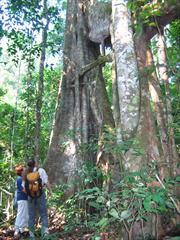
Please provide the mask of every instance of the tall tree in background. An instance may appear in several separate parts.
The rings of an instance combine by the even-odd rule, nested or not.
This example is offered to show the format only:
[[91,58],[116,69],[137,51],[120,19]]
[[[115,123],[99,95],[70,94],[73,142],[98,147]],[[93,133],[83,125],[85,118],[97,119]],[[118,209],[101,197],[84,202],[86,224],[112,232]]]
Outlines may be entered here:
[[[17,96],[20,98],[18,109],[25,105],[26,106],[23,117],[23,121],[26,121],[25,126],[23,140],[24,142],[21,147],[25,150],[21,151],[25,156],[22,157],[26,159],[34,156],[38,161],[40,156],[40,160],[43,160],[48,139],[46,137],[46,146],[44,143],[44,138],[40,136],[40,132],[44,136],[44,130],[50,132],[50,126],[47,130],[47,122],[45,118],[42,119],[41,112],[49,111],[48,108],[52,102],[51,100],[55,101],[54,96],[45,107],[43,103],[43,97],[44,93],[49,87],[49,82],[55,77],[55,83],[57,80],[54,73],[59,73],[54,68],[57,63],[56,57],[53,65],[49,65],[49,57],[45,65],[45,55],[52,56],[56,56],[61,54],[61,47],[63,40],[63,35],[62,30],[64,27],[63,19],[60,15],[60,11],[62,10],[61,4],[63,1],[59,2],[59,5],[55,2],[49,4],[45,1],[19,1],[3,0],[3,5],[2,7],[3,13],[1,17],[2,20],[4,33],[6,37],[5,39],[8,43],[8,50],[9,58],[6,62],[10,62],[10,58],[17,66],[21,61],[21,70],[20,83],[19,87],[22,88],[19,92],[21,96]],[[49,80],[44,76],[46,69],[49,76]],[[51,30],[48,32],[48,26],[51,22]],[[42,38],[39,44],[39,35],[42,34]],[[48,117],[48,119],[52,121],[52,117]],[[51,75],[48,69],[52,70]],[[44,83],[44,78],[48,81]],[[37,74],[37,69],[39,69],[39,73]],[[49,91],[54,92],[52,88]],[[56,87],[53,82],[52,86]],[[24,85],[26,86],[26,90],[24,89]],[[50,114],[53,114],[52,109]],[[27,72],[26,76],[23,75]]]
[[40,56],[39,75],[38,86],[37,90],[36,105],[36,118],[35,137],[35,159],[38,163],[40,154],[40,150],[41,124],[41,111],[43,102],[44,88],[44,73],[45,61],[47,45],[47,35],[48,27],[50,19],[49,18],[47,4],[47,0],[44,0],[43,3],[43,11],[42,15],[45,22],[42,30],[42,34],[41,51]]
[[[45,78],[43,95],[47,96],[45,100],[47,104],[43,104],[40,109],[43,113],[43,118],[40,122],[41,128],[40,156],[42,162],[47,150],[52,122],[52,118],[57,94],[57,87],[61,71],[56,69],[57,65],[57,59],[51,66],[49,63],[49,57],[44,67],[45,48],[47,51],[48,56],[57,55],[57,46],[60,55],[63,36],[61,31],[64,25],[59,13],[60,6],[57,6],[55,1],[51,2],[48,9],[51,16],[51,31],[47,39],[46,32],[42,38],[43,38],[39,44],[39,36],[44,26],[46,17],[43,11],[42,1],[20,1],[2,0],[0,6],[0,38],[4,35],[2,39],[2,56],[0,53],[0,67],[1,77],[0,82],[2,90],[0,89],[1,98],[0,101],[0,130],[1,134],[0,139],[0,164],[1,172],[0,207],[1,223],[5,219],[9,219],[10,214],[12,214],[12,204],[10,204],[13,195],[10,191],[14,192],[14,170],[13,166],[20,162],[24,162],[31,157],[35,157],[35,141],[36,105],[37,99],[36,89],[39,78]],[[41,64],[38,68],[38,60],[41,54]],[[39,74],[37,71],[39,68]]]

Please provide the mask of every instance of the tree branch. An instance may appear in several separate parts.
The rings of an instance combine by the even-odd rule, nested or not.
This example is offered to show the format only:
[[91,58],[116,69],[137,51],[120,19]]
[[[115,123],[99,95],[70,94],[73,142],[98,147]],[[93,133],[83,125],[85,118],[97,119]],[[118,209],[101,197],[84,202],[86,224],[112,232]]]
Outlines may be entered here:
[[157,26],[154,27],[150,26],[145,26],[144,33],[145,31],[146,39],[149,40],[160,31],[157,29],[160,29],[168,24],[172,21],[179,18],[180,7],[180,3],[178,3],[178,0],[176,5],[171,5],[173,4],[169,1],[167,1],[166,6],[164,6],[162,10],[162,15],[160,16],[154,16],[154,19]]
[[109,55],[102,56],[102,55],[98,57],[98,59],[94,61],[93,62],[88,64],[81,68],[79,75],[81,77],[87,72],[96,67],[107,62],[112,62],[112,58],[111,54],[107,54]]
[[10,196],[14,195],[13,194],[6,190],[2,188],[0,188],[0,192],[1,191]]

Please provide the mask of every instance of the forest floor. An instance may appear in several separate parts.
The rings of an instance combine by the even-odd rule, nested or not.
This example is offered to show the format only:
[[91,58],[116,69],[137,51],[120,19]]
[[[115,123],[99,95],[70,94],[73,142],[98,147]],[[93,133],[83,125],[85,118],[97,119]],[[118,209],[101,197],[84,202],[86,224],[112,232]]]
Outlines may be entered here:
[[[46,238],[46,240],[91,240],[93,235],[93,233],[81,228],[80,227],[72,230],[73,231],[65,231],[65,222],[62,216],[59,214],[53,211],[49,213],[49,230],[50,232],[49,237]],[[19,238],[14,238],[14,225],[15,217],[9,222],[7,222],[1,226],[0,227],[0,240],[13,240],[17,239],[22,240],[26,240],[29,238],[29,234],[28,230],[23,233]],[[104,232],[99,235],[101,236],[99,240],[107,240],[111,239],[113,240],[117,239],[113,236],[113,233],[110,233]],[[35,234],[36,238],[34,239],[38,240],[42,240],[40,232],[40,226],[37,225]]]
[[[64,229],[55,229],[53,230],[54,231],[50,230],[50,234],[48,238],[42,239],[40,236],[40,231],[38,232],[37,230],[36,235],[36,240],[90,240],[94,239],[103,240],[117,240],[116,236],[111,233],[107,233],[105,232],[100,234],[101,237],[99,238],[92,238],[93,234],[93,233],[84,232],[84,234],[81,229],[77,229],[72,233],[66,233],[62,230]],[[28,232],[24,232],[19,238],[15,238],[13,237],[14,233],[12,226],[7,227],[1,228],[0,229],[0,240],[27,240],[29,239],[29,235]],[[158,238],[158,240],[180,240],[180,235],[178,236],[165,236],[161,238]],[[173,232],[172,235],[174,235]]]
[[[100,234],[100,238],[93,238],[91,237],[95,235],[93,233],[79,227],[68,232],[64,230],[66,226],[62,215],[58,214],[53,211],[49,214],[49,226],[50,233],[49,237],[46,238],[46,240],[90,240],[94,239],[101,240],[116,240],[118,239],[113,232],[103,232]],[[14,236],[13,238],[14,232],[14,225],[13,225],[15,218],[10,220],[12,221],[0,226],[0,240],[15,240]],[[180,240],[180,229],[175,229],[177,230],[172,230],[167,233],[169,234],[162,235],[164,236],[158,238],[158,240]],[[23,240],[27,240],[29,238],[29,234],[27,230],[20,237],[15,239]],[[36,236],[36,240],[43,240],[40,236],[40,226],[37,225]]]
[[[65,232],[63,228],[53,226],[51,227],[50,228],[50,233],[49,237],[45,238],[47,240],[90,240],[94,239],[101,240],[115,240],[119,239],[112,233],[110,233],[104,232],[99,235],[102,237],[98,238],[92,238],[93,234],[93,233],[82,231],[82,229],[77,229],[72,232],[68,232],[70,233]],[[2,229],[0,226],[0,240],[27,240],[29,239],[29,235],[28,231],[23,233],[19,238],[15,238],[13,237],[14,233],[13,225],[9,226],[4,226]],[[180,240],[180,231],[179,234],[171,232],[171,236],[164,236],[157,239],[159,240]],[[40,230],[37,230],[36,233],[36,240],[43,240],[40,236]]]
[[[82,229],[76,229],[73,233],[71,232],[67,233],[62,229],[50,229],[50,233],[48,237],[44,238],[47,240],[91,240],[93,235],[93,233],[83,232]],[[28,231],[23,233],[22,235],[17,238],[14,238],[14,231],[13,226],[9,226],[8,228],[6,227],[0,228],[0,240],[27,240],[29,239],[29,235]],[[101,236],[99,240],[114,240],[117,238],[113,237],[113,234],[108,233],[105,232],[100,234],[100,236]],[[36,236],[35,240],[43,240],[40,236],[40,231],[37,230],[35,234]]]

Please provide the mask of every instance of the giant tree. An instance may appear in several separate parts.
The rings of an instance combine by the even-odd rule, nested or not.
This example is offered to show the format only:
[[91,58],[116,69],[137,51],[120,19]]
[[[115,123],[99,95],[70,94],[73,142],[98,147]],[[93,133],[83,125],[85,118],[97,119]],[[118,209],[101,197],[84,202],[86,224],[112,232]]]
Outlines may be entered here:
[[[108,59],[101,58],[97,59],[100,55],[100,49],[99,44],[90,40],[88,34],[88,5],[83,1],[77,1],[68,1],[67,8],[67,13],[65,34],[64,53],[63,59],[64,63],[63,76],[61,82],[59,94],[58,105],[56,111],[54,126],[47,159],[46,166],[49,170],[49,174],[51,182],[68,182],[75,177],[75,172],[85,160],[96,162],[96,153],[92,152],[83,156],[78,150],[80,145],[89,143],[92,139],[98,143],[104,125],[114,126],[114,122],[108,99],[102,74],[102,64]],[[104,159],[108,159],[108,156],[103,156]]]
[[[54,183],[69,183],[76,178],[76,171],[86,161],[90,161],[95,163],[102,168],[103,171],[111,171],[113,180],[118,180],[120,176],[120,161],[124,167],[129,170],[139,169],[141,165],[154,161],[160,162],[164,157],[160,150],[160,143],[156,133],[155,119],[152,112],[150,95],[148,82],[152,79],[151,63],[152,58],[148,46],[151,38],[157,33],[158,25],[164,26],[177,16],[177,8],[169,1],[160,3],[155,1],[130,1],[131,15],[128,8],[129,5],[127,0],[99,1],[68,0],[67,7],[63,63],[63,75],[60,86],[58,102],[54,123],[46,164],[50,179]],[[115,127],[117,134],[117,143],[120,144],[130,139],[138,139],[139,147],[143,149],[144,153],[135,157],[133,147],[129,146],[123,154],[115,155],[106,151],[104,144],[104,129],[109,130]],[[111,61],[111,57],[115,66],[114,93],[114,115],[112,113],[105,88],[105,83],[102,73],[102,68],[106,61]],[[85,153],[80,150],[82,145],[91,144],[93,140],[98,147]],[[106,55],[105,46],[111,46],[113,52],[112,56]],[[140,234],[138,225],[133,234]],[[132,31],[136,31],[135,38]],[[131,24],[135,22],[134,29]]]
[[[112,1],[112,8],[111,1],[79,1],[68,1],[67,8],[67,14],[65,34],[64,55],[64,64],[63,77],[61,82],[59,98],[54,125],[47,161],[47,165],[51,165],[51,168],[54,173],[52,178],[55,182],[62,178],[68,179],[71,174],[83,160],[77,150],[80,144],[87,143],[93,135],[98,141],[99,136],[104,125],[114,126],[114,122],[106,94],[101,70],[104,62],[110,59],[106,56],[101,56],[100,48],[109,43],[109,37],[111,36],[114,54],[116,69],[117,88],[119,109],[119,113],[115,114],[120,117],[115,120],[117,129],[120,125],[122,137],[119,134],[119,139],[125,139],[137,134],[139,135],[147,156],[151,160],[159,158],[157,142],[153,120],[150,105],[150,95],[146,79],[151,77],[148,72],[148,45],[149,41],[157,32],[158,27],[144,20],[136,8],[146,9],[145,3],[138,3],[132,8],[133,16],[132,21],[128,8],[127,1]],[[175,7],[168,2],[161,5],[152,1],[147,13],[149,21],[154,17],[149,14],[153,11],[156,24],[165,25],[177,16],[177,11]],[[132,29],[130,23],[137,19],[141,19],[141,32],[133,39]],[[139,89],[137,66],[139,70],[140,90]],[[156,16],[156,12],[161,11],[161,14]],[[141,102],[138,101],[141,91]],[[112,10],[112,24],[111,26],[111,8]],[[128,65],[130,70],[124,68]],[[117,25],[122,22],[122,27]],[[71,165],[70,170],[67,165]],[[96,22],[99,24],[94,27]]]

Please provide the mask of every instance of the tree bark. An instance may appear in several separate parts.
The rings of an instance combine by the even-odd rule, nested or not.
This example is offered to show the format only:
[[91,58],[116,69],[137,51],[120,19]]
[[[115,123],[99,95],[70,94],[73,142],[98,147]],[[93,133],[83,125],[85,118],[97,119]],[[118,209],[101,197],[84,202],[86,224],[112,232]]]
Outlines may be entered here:
[[[136,132],[139,119],[139,87],[138,72],[135,53],[134,48],[133,33],[131,27],[131,16],[127,5],[128,1],[124,0],[112,0],[112,36],[112,43],[114,54],[116,66],[116,76],[115,81],[117,81],[116,86],[117,86],[119,111],[121,132],[121,138],[119,135],[118,139],[127,139],[133,136]],[[120,125],[116,121],[116,126]]]
[[171,171],[170,164],[170,160],[168,144],[168,140],[166,128],[166,122],[164,118],[164,101],[161,91],[158,79],[155,72],[155,67],[153,63],[153,59],[151,50],[150,47],[147,51],[148,59],[147,65],[149,66],[151,77],[149,81],[149,89],[151,96],[152,101],[154,105],[154,109],[156,117],[158,127],[157,132],[160,137],[160,141],[161,145],[159,145],[159,149],[163,149],[161,154],[163,157],[161,162],[159,166],[161,170],[161,177],[163,178],[166,176],[170,176]]
[[138,128],[138,133],[140,141],[143,147],[144,151],[146,155],[146,160],[151,161],[158,161],[160,157],[159,154],[158,145],[158,141],[156,135],[154,120],[150,103],[150,94],[149,89],[148,82],[151,78],[151,76],[148,71],[148,42],[144,34],[143,35],[135,39],[136,52],[137,56],[138,66],[140,74],[141,96],[141,113],[140,120]]
[[24,138],[25,153],[26,161],[27,162],[30,156],[29,157],[30,143],[29,135],[30,127],[29,111],[30,103],[30,82],[32,78],[32,74],[30,66],[28,66],[27,78],[26,89],[27,94],[26,107],[26,111],[25,115],[26,119],[26,124]]
[[105,84],[102,75],[101,65],[98,60],[100,55],[99,44],[91,42],[88,37],[88,5],[84,5],[84,1],[73,0],[69,0],[67,4],[67,11],[65,35],[63,67],[63,73],[61,89],[60,90],[61,94],[59,97],[50,144],[45,167],[47,168],[51,182],[69,183],[76,178],[76,172],[85,161],[90,161],[96,164],[97,152],[90,151],[88,152],[79,152],[80,146],[93,142],[97,145],[101,132],[104,125],[109,125],[114,126],[114,123],[107,94],[105,88]]
[[[142,35],[135,39],[135,46],[137,58],[138,67],[139,71],[140,87],[140,118],[137,130],[136,138],[139,142],[138,146],[141,150],[142,154],[136,157],[133,153],[135,152],[132,148],[125,154],[127,164],[132,167],[130,169],[133,171],[139,170],[142,166],[146,166],[148,164],[152,162],[161,162],[161,157],[159,152],[159,148],[158,140],[156,136],[156,131],[154,119],[151,107],[151,100],[150,95],[149,88],[148,84],[151,79],[151,75],[148,71],[148,42],[143,33]],[[134,239],[142,238],[142,228],[141,223],[142,222],[138,221],[134,223],[132,230],[132,235]],[[154,226],[148,223],[152,220],[150,219],[144,224],[143,229],[144,234],[152,235]]]
[[162,84],[163,82],[165,89],[165,100],[166,118],[167,136],[167,141],[169,156],[169,160],[171,164],[171,176],[176,176],[177,174],[177,169],[178,157],[176,149],[176,147],[174,139],[174,131],[172,127],[173,120],[172,111],[171,100],[171,96],[169,82],[168,71],[167,60],[166,51],[165,40],[163,32],[163,28],[159,29],[161,30],[158,35],[158,69],[159,77]]

